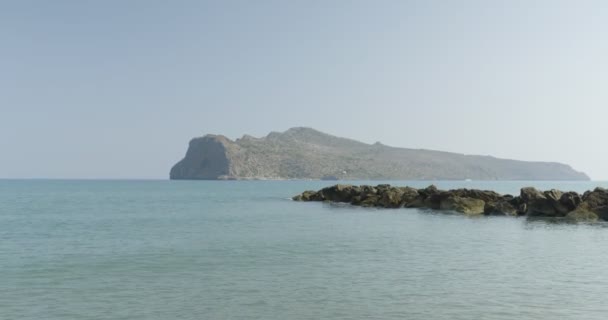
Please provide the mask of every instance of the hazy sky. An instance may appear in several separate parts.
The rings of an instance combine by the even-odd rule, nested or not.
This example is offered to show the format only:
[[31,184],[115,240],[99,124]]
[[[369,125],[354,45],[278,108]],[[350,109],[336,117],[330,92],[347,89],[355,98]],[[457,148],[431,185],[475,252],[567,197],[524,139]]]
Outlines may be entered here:
[[25,1],[0,1],[0,177],[91,178],[167,178],[170,167],[184,155],[189,139],[208,133],[221,133],[233,139],[247,133],[258,137],[294,126],[307,126],[340,136],[401,147],[424,148],[519,159],[565,162],[597,179],[608,179],[608,150],[605,146],[608,128],[608,6],[605,1],[281,1]]

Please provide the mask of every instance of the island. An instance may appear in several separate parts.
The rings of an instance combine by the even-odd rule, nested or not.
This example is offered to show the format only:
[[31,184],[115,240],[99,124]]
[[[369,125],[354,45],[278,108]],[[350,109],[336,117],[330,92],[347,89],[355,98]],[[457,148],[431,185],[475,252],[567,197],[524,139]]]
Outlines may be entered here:
[[[246,135],[234,141],[222,135],[207,135],[191,140],[184,158],[173,166],[170,171],[170,179],[207,180],[275,179],[356,180],[553,180],[590,180],[586,174],[575,170],[566,164],[551,162],[533,162],[502,159],[489,156],[469,155],[431,150],[399,148],[388,146],[381,143],[368,144],[350,139],[333,136],[310,128],[298,127],[282,132],[272,132],[261,139]],[[404,137],[404,145],[416,137]]]

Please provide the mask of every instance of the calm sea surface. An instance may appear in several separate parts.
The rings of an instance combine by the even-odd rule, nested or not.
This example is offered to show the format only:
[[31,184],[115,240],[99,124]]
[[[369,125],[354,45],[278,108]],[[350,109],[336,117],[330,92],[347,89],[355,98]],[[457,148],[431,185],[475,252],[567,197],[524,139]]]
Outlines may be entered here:
[[[608,227],[604,224],[560,224],[516,218],[494,217],[471,218],[414,209],[369,209],[342,205],[291,202],[288,198],[306,189],[318,189],[334,182],[206,181],[22,181],[0,180],[0,319],[469,319],[608,319]],[[604,182],[435,182],[440,188],[469,187],[516,193],[523,186],[581,191],[608,184]],[[425,182],[391,182],[398,185],[427,186]]]

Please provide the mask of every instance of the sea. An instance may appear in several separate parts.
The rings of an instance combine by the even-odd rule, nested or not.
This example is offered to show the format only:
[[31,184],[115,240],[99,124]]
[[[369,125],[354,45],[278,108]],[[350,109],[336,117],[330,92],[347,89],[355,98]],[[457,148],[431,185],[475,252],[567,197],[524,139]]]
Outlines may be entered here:
[[[0,180],[0,319],[322,319],[608,319],[608,225],[604,223],[565,223],[553,220],[500,217],[471,217],[419,209],[378,209],[328,203],[291,201],[291,197],[307,189],[317,190],[336,181],[105,181],[83,180]],[[583,192],[598,186],[608,187],[608,182],[462,181],[389,181],[392,185],[422,187],[432,184],[444,189],[461,187],[493,190],[517,195],[522,186]],[[385,182],[354,181],[341,183],[376,184]]]

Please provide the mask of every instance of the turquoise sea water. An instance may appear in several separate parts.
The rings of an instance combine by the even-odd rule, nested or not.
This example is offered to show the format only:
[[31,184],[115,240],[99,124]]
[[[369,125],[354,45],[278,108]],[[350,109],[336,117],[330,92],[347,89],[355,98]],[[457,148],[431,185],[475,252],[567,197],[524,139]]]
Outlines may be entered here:
[[[608,291],[608,229],[605,224],[560,224],[516,218],[494,217],[473,218],[414,209],[370,209],[332,204],[291,202],[288,198],[306,189],[318,189],[334,182],[258,181],[90,181],[0,180],[0,319],[607,319],[608,309],[604,296]],[[435,182],[440,188],[469,187],[516,193],[523,186],[581,191],[608,183],[588,182]],[[427,186],[425,182],[391,182],[398,185]]]

